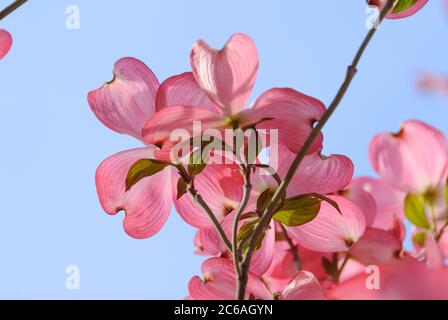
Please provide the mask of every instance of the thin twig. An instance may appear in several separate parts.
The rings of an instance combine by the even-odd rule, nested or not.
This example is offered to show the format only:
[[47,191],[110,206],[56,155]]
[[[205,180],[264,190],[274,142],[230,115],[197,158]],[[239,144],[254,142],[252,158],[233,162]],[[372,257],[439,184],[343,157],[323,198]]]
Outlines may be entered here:
[[436,236],[435,240],[439,241],[442,237],[444,233],[445,229],[447,229],[448,227],[448,220],[442,227],[439,231],[438,235]]
[[0,21],[16,10],[28,1],[29,0],[17,0],[0,12]]
[[[241,277],[242,275],[240,267],[241,252],[238,246],[238,239],[237,241],[238,233],[238,227],[241,216],[246,208],[249,201],[250,194],[252,190],[251,179],[251,169],[250,165],[246,166],[242,165],[241,170],[244,180],[244,188],[242,201],[239,206],[235,215],[233,223],[232,236],[232,248],[234,264],[236,273],[238,277]],[[236,292],[239,292],[238,284],[241,282],[238,280]]]
[[336,278],[334,279],[337,284],[340,280],[340,278],[347,264],[350,259],[351,258],[349,254],[346,254],[344,259],[341,265],[341,267],[339,267],[337,271]]
[[[242,279],[243,283],[239,285],[240,291],[238,294],[238,299],[244,299],[248,278],[248,270],[252,256],[255,250],[257,240],[261,234],[269,224],[272,218],[274,208],[282,197],[303,160],[308,153],[308,151],[320,133],[339,105],[346,93],[351,83],[357,72],[357,67],[368,45],[378,29],[373,27],[368,33],[357,52],[352,63],[348,68],[345,79],[333,101],[320,120],[310,134],[294,160],[283,181],[272,198],[264,213],[251,238],[248,250],[241,265],[243,275]],[[377,26],[381,24],[388,12],[395,7],[397,0],[388,0],[380,15]]]
[[187,185],[187,190],[190,195],[194,200],[203,210],[209,217],[215,228],[222,240],[225,246],[230,253],[232,253],[232,245],[221,225],[211,209],[202,197],[195,188],[194,185],[193,180],[182,165],[175,166],[179,171],[181,177]]

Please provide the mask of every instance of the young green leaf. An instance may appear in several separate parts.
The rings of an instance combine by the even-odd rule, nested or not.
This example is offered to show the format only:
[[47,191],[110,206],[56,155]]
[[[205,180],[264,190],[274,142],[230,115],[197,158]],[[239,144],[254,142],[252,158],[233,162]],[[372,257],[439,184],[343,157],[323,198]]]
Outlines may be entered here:
[[274,216],[274,219],[282,223],[287,226],[292,227],[303,225],[311,221],[316,217],[319,212],[321,205],[321,200],[311,196],[305,197],[298,197],[286,199],[283,205]]
[[417,0],[399,0],[393,11],[394,14],[396,14],[404,11],[408,9],[417,3]]
[[327,274],[334,278],[336,278],[338,273],[337,260],[330,261],[328,258],[324,257],[322,259],[322,263]]
[[186,183],[183,178],[181,178],[178,180],[177,187],[177,200],[181,199],[187,192],[188,187]]
[[265,191],[261,193],[257,200],[257,210],[259,213],[263,213],[269,203],[275,191],[274,191],[271,189],[266,189]]
[[195,150],[191,155],[189,159],[188,172],[191,176],[195,176],[200,174],[201,173],[202,173],[206,166],[206,164],[202,156],[202,152],[199,151],[201,150]]
[[426,241],[427,233],[426,231],[421,231],[423,232],[419,232],[413,235],[413,241],[421,247],[424,247]]
[[162,161],[150,159],[141,159],[134,163],[130,169],[127,175],[126,180],[126,191],[128,191],[143,178],[152,176],[158,173],[171,164]]
[[410,222],[416,226],[425,229],[431,229],[427,219],[426,214],[424,198],[420,196],[412,194],[408,194],[405,200],[405,213]]
[[[240,249],[242,253],[245,253],[248,249],[250,241],[249,240],[252,235],[260,220],[258,219],[246,223],[240,228],[237,239],[239,245],[242,246]],[[259,237],[257,240],[255,250],[256,251],[260,249],[264,238],[265,236],[265,232],[263,232]]]

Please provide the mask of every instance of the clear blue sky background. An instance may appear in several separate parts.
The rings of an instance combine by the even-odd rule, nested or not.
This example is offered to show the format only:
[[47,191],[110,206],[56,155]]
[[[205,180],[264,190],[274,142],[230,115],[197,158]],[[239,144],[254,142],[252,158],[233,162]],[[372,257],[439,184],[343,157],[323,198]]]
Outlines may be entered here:
[[[220,48],[233,32],[244,32],[254,38],[260,51],[261,67],[254,95],[273,87],[288,86],[317,97],[327,103],[331,100],[342,80],[347,66],[365,33],[366,8],[363,0],[326,1],[282,0],[277,1],[247,0],[210,1],[206,0],[129,1],[85,0],[30,0],[28,4],[2,22],[0,28],[8,29],[14,35],[14,48],[0,64],[0,199],[0,298],[59,298],[63,299],[98,298],[150,299],[183,298],[187,293],[188,280],[199,272],[202,258],[193,255],[193,229],[184,223],[174,211],[162,232],[152,239],[137,241],[127,237],[121,228],[122,216],[108,217],[100,208],[94,187],[94,173],[97,166],[106,156],[140,145],[136,140],[115,133],[100,124],[88,108],[86,93],[111,78],[113,63],[122,56],[135,56],[146,62],[160,79],[189,70],[189,52],[194,41],[201,38]],[[426,68],[448,72],[448,41],[448,17],[442,11],[442,1],[431,0],[427,8],[411,19],[386,22],[368,50],[360,66],[360,72],[343,103],[325,131],[325,153],[344,153],[355,161],[357,174],[373,174],[368,162],[367,147],[372,136],[381,131],[398,129],[401,122],[409,118],[421,119],[445,130],[448,118],[448,100],[420,95],[413,86],[413,79],[418,71]],[[65,26],[65,7],[71,4],[79,5],[81,12],[81,30],[68,31]],[[68,291],[65,287],[65,267],[74,264],[81,269],[81,291]],[[2,8],[11,1],[0,0]]]

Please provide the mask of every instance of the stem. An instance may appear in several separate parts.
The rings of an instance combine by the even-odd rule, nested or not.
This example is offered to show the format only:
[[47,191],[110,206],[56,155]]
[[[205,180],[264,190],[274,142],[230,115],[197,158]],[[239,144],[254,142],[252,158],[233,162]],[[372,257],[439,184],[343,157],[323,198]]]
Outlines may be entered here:
[[290,247],[290,251],[292,255],[295,267],[296,267],[296,271],[301,271],[301,264],[299,256],[297,250],[298,250],[298,246],[296,245],[288,234],[286,227],[282,224],[280,224],[282,231],[283,234]]
[[28,1],[29,0],[17,0],[0,12],[0,20],[2,20],[10,14],[12,13]]
[[443,235],[445,230],[448,226],[448,220],[442,227],[439,232],[435,239],[438,241],[440,240]]
[[337,284],[339,282],[340,278],[341,275],[347,264],[350,259],[350,257],[347,253],[346,255],[341,266],[338,270],[338,272],[335,280]]
[[193,180],[183,166],[179,165],[180,166],[176,166],[182,179],[184,180],[187,185],[187,190],[190,195],[195,201],[206,213],[215,227],[225,246],[229,252],[232,252],[232,245],[229,240],[222,227],[211,209],[202,197],[197,191],[194,186]]
[[[232,236],[232,248],[234,264],[237,276],[240,277],[242,276],[240,265],[240,261],[241,257],[240,248],[238,248],[238,239],[237,241],[238,233],[238,226],[241,216],[246,208],[249,201],[250,194],[252,190],[252,187],[250,179],[251,171],[250,165],[246,166],[241,166],[242,173],[244,178],[244,185],[243,198],[235,215],[233,223]],[[236,292],[238,293],[240,291],[239,284],[242,282],[238,281],[237,286]]]
[[[282,197],[290,183],[303,159],[304,159],[313,143],[337,108],[345,95],[351,83],[357,72],[357,67],[368,45],[378,29],[372,28],[368,33],[358,50],[352,63],[348,68],[346,76],[336,96],[331,104],[315,127],[311,132],[301,149],[294,160],[284,179],[271,200],[264,213],[251,238],[248,250],[241,267],[243,275],[242,279],[243,283],[239,286],[241,290],[238,295],[240,299],[244,298],[248,279],[248,269],[254,252],[256,247],[256,241],[263,231],[269,224],[274,212],[273,211],[278,202]],[[380,15],[377,26],[381,24],[389,11],[395,7],[397,0],[388,0]]]
[[193,188],[189,186],[188,189],[189,194],[193,197],[193,198],[203,209],[207,214],[211,220],[219,234],[229,252],[232,252],[232,245],[230,242],[216,217],[210,208],[204,200],[201,195],[197,193],[197,191]]

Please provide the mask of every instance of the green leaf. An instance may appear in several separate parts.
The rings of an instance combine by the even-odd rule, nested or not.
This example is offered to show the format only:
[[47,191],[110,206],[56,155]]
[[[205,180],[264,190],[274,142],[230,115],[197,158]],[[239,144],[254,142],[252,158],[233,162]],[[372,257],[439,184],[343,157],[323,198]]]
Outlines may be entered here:
[[319,212],[321,205],[321,200],[316,198],[312,196],[301,196],[293,198],[286,199],[283,205],[274,216],[274,219],[282,223],[287,226],[292,227],[303,225],[311,221],[316,217]]
[[187,188],[188,188],[186,183],[183,178],[181,178],[178,180],[177,187],[177,200],[181,199],[187,192]]
[[257,210],[259,213],[263,213],[265,210],[274,193],[275,192],[271,189],[267,189],[262,193],[261,193],[257,200]]
[[198,175],[203,172],[204,168],[205,170],[206,164],[202,156],[202,151],[198,150],[192,153],[189,159],[188,171],[191,176],[195,176]]
[[426,241],[427,233],[426,231],[421,231],[423,232],[419,232],[413,235],[413,241],[419,245],[420,247],[424,247]]
[[409,220],[412,223],[416,226],[425,229],[430,229],[430,226],[427,220],[425,206],[424,198],[421,196],[410,194],[405,198],[405,212],[406,216]]
[[417,0],[399,0],[393,11],[394,14],[400,13],[408,9],[414,5],[416,4]]
[[171,164],[162,161],[150,159],[141,159],[134,163],[130,169],[127,175],[126,180],[126,191],[128,191],[143,178],[152,176],[158,173]]
[[[240,246],[244,241],[243,245],[240,249],[242,253],[245,253],[248,249],[250,241],[250,239],[252,236],[260,220],[258,219],[257,219],[250,222],[245,223],[240,229],[237,237],[237,241]],[[262,232],[262,233],[257,240],[255,250],[256,251],[260,249],[264,238],[265,236],[265,232]]]

